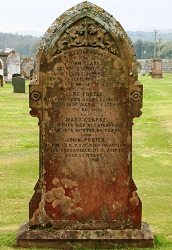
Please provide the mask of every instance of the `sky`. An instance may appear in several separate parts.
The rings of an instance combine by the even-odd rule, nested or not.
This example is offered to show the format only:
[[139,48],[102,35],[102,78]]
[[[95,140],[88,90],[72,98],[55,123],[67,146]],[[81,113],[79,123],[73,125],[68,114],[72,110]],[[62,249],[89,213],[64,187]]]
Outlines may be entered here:
[[[9,32],[13,32],[21,30],[33,30],[42,31],[44,34],[48,28],[56,18],[71,7],[83,1],[81,0],[3,0],[1,4],[0,25],[0,32],[8,33]],[[123,28],[127,31],[150,31],[159,30],[159,31],[172,29],[172,0],[91,0],[89,1],[99,6],[108,12],[113,15],[116,20],[119,21]]]

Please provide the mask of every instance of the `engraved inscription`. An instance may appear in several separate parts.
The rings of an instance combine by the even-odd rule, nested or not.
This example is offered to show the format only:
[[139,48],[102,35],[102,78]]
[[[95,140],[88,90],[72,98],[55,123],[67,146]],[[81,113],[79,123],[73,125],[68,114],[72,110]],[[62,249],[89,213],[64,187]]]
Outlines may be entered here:
[[[54,65],[53,69],[42,73],[45,80],[46,91],[47,93],[44,97],[44,108],[46,111],[53,110],[55,118],[49,127],[49,134],[56,138],[59,142],[63,136],[63,143],[59,143],[55,144],[48,140],[44,148],[45,152],[53,152],[61,155],[64,154],[64,157],[80,157],[103,158],[110,153],[120,154],[127,151],[127,137],[122,144],[117,142],[116,135],[123,134],[127,136],[126,132],[129,125],[127,119],[128,114],[126,109],[128,100],[126,88],[128,83],[125,75],[125,69],[121,60],[114,56],[109,57],[108,53],[101,54],[101,52],[91,48],[82,48],[69,51],[60,55],[54,59]],[[123,113],[125,119],[121,118],[121,113]],[[85,57],[85,54],[89,55],[89,58]],[[113,143],[108,142],[112,140],[113,138]]]

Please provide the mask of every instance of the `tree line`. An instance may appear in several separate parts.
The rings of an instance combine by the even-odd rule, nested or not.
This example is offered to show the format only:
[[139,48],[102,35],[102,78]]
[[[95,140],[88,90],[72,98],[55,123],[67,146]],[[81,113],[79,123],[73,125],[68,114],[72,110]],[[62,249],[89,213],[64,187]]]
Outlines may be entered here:
[[[7,33],[0,32],[0,49],[4,51],[5,51],[5,48],[13,48],[20,56],[22,60],[26,57],[35,57],[39,43],[40,43],[41,37],[34,37],[30,35],[23,35]],[[154,33],[152,32],[139,32],[135,31],[137,32],[127,32],[128,35],[132,41],[136,54],[137,59],[149,59],[154,58]],[[164,59],[171,59],[172,57],[172,33],[166,33],[168,34],[163,34],[163,40],[158,39],[157,43],[156,44],[156,53],[157,57]]]
[[20,57],[24,59],[26,57],[35,57],[35,55],[37,51],[37,47],[41,39],[41,38],[30,36],[32,35],[22,35],[7,33],[0,32],[0,50],[5,51],[6,48],[11,48],[15,50],[20,56]]
[[156,51],[156,58],[167,59],[172,59],[172,42],[162,42],[160,41],[155,44],[157,45],[154,45],[154,42],[144,41],[143,41],[140,39],[137,40],[137,41],[133,43],[133,44],[136,54],[137,59],[149,59],[154,58],[154,48]]

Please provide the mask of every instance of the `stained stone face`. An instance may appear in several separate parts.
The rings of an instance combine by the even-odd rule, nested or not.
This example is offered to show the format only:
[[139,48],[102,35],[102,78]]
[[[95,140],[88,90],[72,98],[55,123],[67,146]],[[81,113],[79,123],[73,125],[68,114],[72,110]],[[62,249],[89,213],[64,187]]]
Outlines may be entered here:
[[162,78],[162,59],[154,59],[152,63],[152,78]]
[[141,203],[131,176],[131,166],[132,150],[131,146],[132,138],[131,130],[133,117],[140,115],[142,88],[136,79],[134,65],[135,61],[133,49],[128,43],[128,38],[119,41],[120,31],[116,34],[107,30],[101,19],[97,21],[88,15],[83,15],[62,32],[57,35],[47,49],[42,49],[40,56],[39,81],[38,86],[30,86],[30,103],[33,114],[38,116],[40,121],[40,171],[41,179],[39,183],[44,200],[44,204],[41,203],[42,198],[33,198],[33,204],[37,203],[37,210],[30,205],[30,225],[40,224],[39,215],[44,205],[43,224],[51,222],[56,228],[60,224],[64,227],[70,226],[81,228],[106,228],[139,228],[141,224]]
[[137,61],[130,40],[118,22],[110,15],[100,8],[88,2],[84,2],[67,11],[53,23],[44,36],[37,57],[38,66],[36,82],[30,84],[30,99],[31,115],[38,117],[40,132],[40,157],[39,178],[35,188],[35,192],[30,202],[29,211],[29,228],[44,228],[52,226],[55,230],[66,230],[65,233],[71,230],[92,230],[141,229],[141,202],[136,191],[136,187],[132,178],[132,132],[133,118],[141,115],[142,99],[142,87],[137,78]]

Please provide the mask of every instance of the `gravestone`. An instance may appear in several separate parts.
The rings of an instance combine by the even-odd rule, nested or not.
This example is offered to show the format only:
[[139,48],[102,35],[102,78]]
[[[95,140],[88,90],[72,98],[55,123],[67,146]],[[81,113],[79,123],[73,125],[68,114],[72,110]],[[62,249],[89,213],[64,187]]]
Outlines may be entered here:
[[20,57],[17,52],[13,51],[11,51],[7,57],[7,81],[10,82],[12,81],[12,75],[15,74],[20,74]]
[[2,88],[3,84],[3,62],[0,58],[0,85]]
[[153,59],[152,64],[152,78],[162,78],[163,77],[162,74],[162,59]]
[[2,65],[2,69],[1,73],[2,71],[4,72],[0,74],[3,75],[4,79],[4,81],[6,81],[7,73],[7,58],[8,54],[3,51],[0,51],[0,58]]
[[25,93],[25,78],[21,77],[22,76],[17,76],[18,77],[14,77],[12,80],[12,82],[14,93]]
[[146,72],[145,71],[145,61],[142,61],[141,63],[141,67],[140,74],[141,76],[145,76]]
[[31,74],[32,69],[33,71],[34,65],[34,60],[30,59],[32,58],[26,57],[21,63],[21,70],[22,76],[26,78],[30,78]]
[[0,75],[4,75],[3,68],[3,62],[0,58]]
[[0,75],[0,87],[3,87],[3,75]]
[[112,248],[120,245],[132,247],[148,247],[153,246],[153,237],[147,223],[142,223],[142,205],[132,175],[132,132],[133,118],[141,116],[142,98],[142,86],[138,81],[137,63],[132,44],[126,33],[118,22],[109,14],[99,7],[89,2],[83,2],[67,11],[53,23],[43,37],[37,56],[37,81],[30,84],[29,89],[31,115],[39,118],[40,140],[40,155],[39,178],[35,188],[35,192],[29,204],[29,223],[22,224],[17,235],[17,246],[28,247],[34,246],[39,247],[49,247],[63,249],[73,249],[78,243],[80,247],[101,248]]

